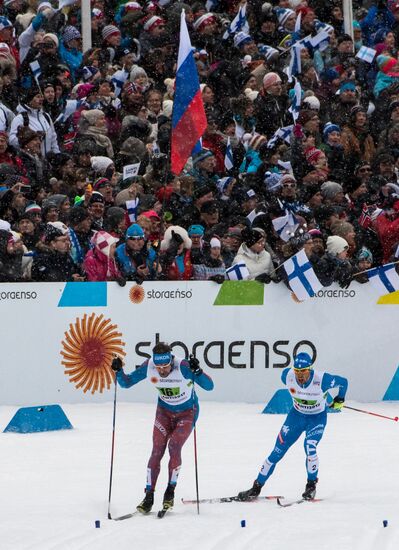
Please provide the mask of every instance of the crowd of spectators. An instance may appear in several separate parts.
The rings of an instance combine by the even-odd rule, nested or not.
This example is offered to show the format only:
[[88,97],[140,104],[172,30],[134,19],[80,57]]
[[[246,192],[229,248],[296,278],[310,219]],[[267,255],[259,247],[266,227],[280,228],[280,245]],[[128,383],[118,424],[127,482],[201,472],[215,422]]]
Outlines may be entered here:
[[[33,281],[100,281],[191,280],[224,281],[227,267],[244,262],[251,280],[279,282],[284,270],[276,268],[303,248],[323,286],[335,281],[345,288],[354,279],[367,282],[366,269],[396,260],[399,241],[399,1],[354,0],[353,39],[345,32],[341,0],[248,0],[245,7],[249,27],[232,34],[228,29],[244,2],[237,0],[137,1],[91,0],[92,49],[82,52],[80,2],[57,5],[52,1],[2,0],[0,22],[0,282]],[[178,177],[170,171],[171,122],[181,13],[184,9],[199,75],[201,92],[208,123],[200,145]],[[278,233],[272,221],[292,213],[296,223],[289,235]],[[309,40],[294,48],[300,40],[323,32],[329,36],[322,48]],[[294,122],[295,81],[301,84],[301,107]],[[298,50],[301,61],[291,80],[293,49]],[[375,51],[371,61],[357,55],[363,45]],[[225,161],[227,145],[232,148],[232,168]],[[132,177],[125,167],[138,166],[138,174]]]

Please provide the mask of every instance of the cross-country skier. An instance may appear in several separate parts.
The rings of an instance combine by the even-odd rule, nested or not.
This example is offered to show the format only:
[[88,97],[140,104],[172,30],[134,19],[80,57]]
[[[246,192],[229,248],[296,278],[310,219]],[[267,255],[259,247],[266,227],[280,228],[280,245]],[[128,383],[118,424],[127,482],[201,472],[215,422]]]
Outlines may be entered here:
[[274,471],[276,464],[280,461],[291,446],[297,441],[301,434],[305,432],[304,446],[306,455],[307,483],[302,498],[306,500],[311,500],[315,497],[319,466],[317,452],[317,446],[323,435],[327,420],[326,399],[327,391],[333,388],[340,388],[330,407],[340,411],[343,406],[348,384],[347,378],[326,373],[312,369],[312,360],[308,353],[300,353],[295,357],[293,368],[287,368],[283,370],[281,378],[289,390],[293,401],[293,406],[286,419],[278,435],[273,451],[265,461],[251,489],[238,493],[238,500],[246,501],[256,498],[260,493],[263,486]]
[[154,501],[154,493],[160,469],[160,464],[168,443],[170,456],[168,484],[163,499],[163,510],[173,507],[175,489],[181,464],[181,454],[182,448],[189,436],[198,417],[199,407],[197,396],[194,390],[194,383],[208,391],[212,390],[214,386],[212,379],[201,369],[198,359],[192,356],[187,360],[174,356],[169,345],[160,342],[153,349],[152,358],[147,360],[136,370],[129,374],[125,374],[122,368],[122,360],[118,357],[113,359],[112,368],[117,372],[117,380],[120,386],[128,388],[145,379],[158,391],[158,401],[153,431],[153,447],[147,468],[147,480],[144,499],[136,508],[145,515],[151,511]]

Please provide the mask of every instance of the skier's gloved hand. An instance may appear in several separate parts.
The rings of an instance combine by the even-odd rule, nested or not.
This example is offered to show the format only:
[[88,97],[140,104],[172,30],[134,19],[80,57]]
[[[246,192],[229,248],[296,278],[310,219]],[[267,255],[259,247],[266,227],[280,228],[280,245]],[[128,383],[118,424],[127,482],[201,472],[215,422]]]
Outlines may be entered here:
[[330,406],[330,408],[335,409],[333,410],[341,411],[344,405],[345,400],[344,399],[344,398],[336,396],[332,402]]
[[121,357],[116,357],[112,360],[111,367],[115,372],[122,370],[123,364],[121,359],[119,358]]
[[198,359],[193,355],[191,354],[188,361],[191,372],[197,376],[201,375],[203,371],[200,366]]

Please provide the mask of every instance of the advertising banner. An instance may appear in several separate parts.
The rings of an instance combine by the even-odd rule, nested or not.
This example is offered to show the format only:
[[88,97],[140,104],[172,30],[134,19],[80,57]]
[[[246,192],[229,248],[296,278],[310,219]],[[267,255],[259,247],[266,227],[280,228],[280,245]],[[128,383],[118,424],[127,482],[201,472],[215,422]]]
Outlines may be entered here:
[[[396,333],[399,320],[399,291],[379,297],[366,285],[354,283],[346,290],[333,286],[320,290],[315,297],[300,303],[282,283],[265,285],[252,281],[227,281],[221,285],[208,282],[189,281],[185,282],[150,282],[139,285],[130,282],[123,288],[114,283],[74,283],[0,284],[0,304],[2,319],[0,342],[2,353],[0,399],[1,405],[29,405],[55,403],[95,402],[112,400],[114,379],[110,364],[115,353],[123,357],[127,373],[136,368],[149,356],[155,343],[164,341],[172,345],[177,357],[194,353],[215,382],[214,392],[201,392],[201,400],[267,403],[281,386],[280,377],[282,369],[289,365],[294,354],[305,350],[314,357],[316,369],[349,377],[348,398],[361,401],[399,400],[399,354]],[[156,397],[149,384],[140,384],[130,389],[118,389],[120,401],[153,402]]]

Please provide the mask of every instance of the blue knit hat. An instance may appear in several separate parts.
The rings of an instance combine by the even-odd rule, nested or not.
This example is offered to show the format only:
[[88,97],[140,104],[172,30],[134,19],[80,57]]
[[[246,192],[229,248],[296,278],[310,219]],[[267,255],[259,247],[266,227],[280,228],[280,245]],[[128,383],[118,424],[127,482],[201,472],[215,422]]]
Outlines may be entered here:
[[328,140],[328,137],[330,133],[335,131],[340,133],[341,132],[341,128],[337,125],[330,122],[329,122],[324,126],[323,133],[323,140],[326,141]]
[[130,225],[126,232],[126,238],[144,238],[144,232],[141,226],[137,224],[134,224]]
[[198,225],[191,225],[188,229],[188,234],[190,237],[196,235],[204,236],[204,229],[202,225],[196,224]]
[[193,156],[193,163],[194,165],[204,160],[209,157],[213,156],[213,152],[211,150],[203,148],[198,153]]
[[65,44],[66,44],[72,40],[81,38],[81,34],[77,28],[73,26],[70,25],[66,27],[65,28],[62,35],[62,39]]

